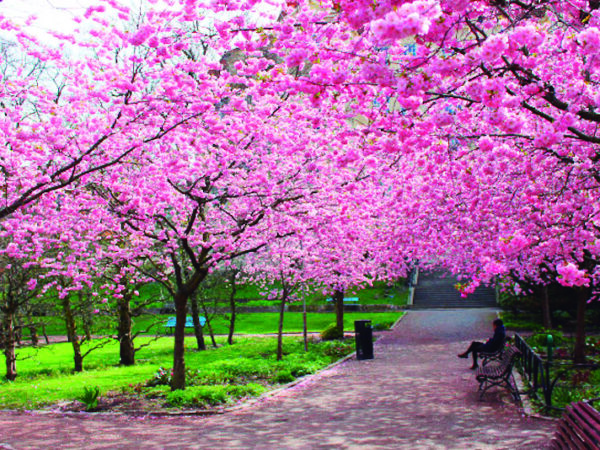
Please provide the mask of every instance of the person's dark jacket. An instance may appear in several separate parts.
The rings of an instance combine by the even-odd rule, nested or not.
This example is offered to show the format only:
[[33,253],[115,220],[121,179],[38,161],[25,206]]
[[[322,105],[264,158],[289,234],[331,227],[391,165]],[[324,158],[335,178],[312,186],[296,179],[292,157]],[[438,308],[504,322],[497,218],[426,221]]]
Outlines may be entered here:
[[489,353],[494,352],[500,349],[505,344],[506,338],[506,333],[504,325],[501,325],[496,327],[493,337],[489,339],[482,347],[481,351]]

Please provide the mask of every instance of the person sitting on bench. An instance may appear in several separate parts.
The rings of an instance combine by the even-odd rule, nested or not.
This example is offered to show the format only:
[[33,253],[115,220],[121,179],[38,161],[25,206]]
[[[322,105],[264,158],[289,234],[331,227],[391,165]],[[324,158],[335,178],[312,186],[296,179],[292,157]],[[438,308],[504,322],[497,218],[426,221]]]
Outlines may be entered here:
[[506,338],[506,331],[502,320],[498,318],[493,321],[493,326],[494,332],[493,336],[484,343],[476,341],[473,341],[465,352],[458,354],[458,358],[468,358],[468,354],[472,352],[473,364],[470,369],[476,369],[478,365],[477,361],[478,353],[492,353],[498,351],[504,345]]

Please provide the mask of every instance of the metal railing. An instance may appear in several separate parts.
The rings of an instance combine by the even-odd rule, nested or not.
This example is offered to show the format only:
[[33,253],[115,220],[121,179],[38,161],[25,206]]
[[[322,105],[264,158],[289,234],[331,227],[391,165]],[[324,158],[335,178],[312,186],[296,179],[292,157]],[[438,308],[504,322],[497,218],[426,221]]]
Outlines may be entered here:
[[537,396],[537,392],[541,389],[546,407],[551,407],[552,403],[552,395],[553,383],[550,382],[550,361],[546,361],[529,346],[520,335],[515,334],[515,346],[521,351],[520,364],[524,375],[531,387],[526,393],[530,396]]
[[521,351],[520,365],[523,375],[530,384],[530,388],[524,393],[531,397],[537,398],[540,390],[546,408],[551,409],[564,410],[564,408],[552,405],[552,392],[563,376],[571,370],[584,369],[598,369],[600,366],[593,364],[556,363],[555,361],[544,358],[533,350],[520,335],[515,334],[515,346]]

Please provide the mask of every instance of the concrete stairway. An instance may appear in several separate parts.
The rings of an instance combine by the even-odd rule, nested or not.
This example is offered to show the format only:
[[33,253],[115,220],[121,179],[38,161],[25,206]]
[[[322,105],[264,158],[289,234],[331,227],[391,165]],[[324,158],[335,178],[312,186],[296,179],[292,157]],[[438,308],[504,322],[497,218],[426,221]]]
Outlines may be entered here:
[[414,292],[413,309],[441,309],[464,308],[487,308],[496,306],[495,289],[487,287],[478,287],[474,293],[463,298],[454,286],[458,282],[453,276],[446,275],[442,272],[437,272],[423,273],[419,275],[418,283]]

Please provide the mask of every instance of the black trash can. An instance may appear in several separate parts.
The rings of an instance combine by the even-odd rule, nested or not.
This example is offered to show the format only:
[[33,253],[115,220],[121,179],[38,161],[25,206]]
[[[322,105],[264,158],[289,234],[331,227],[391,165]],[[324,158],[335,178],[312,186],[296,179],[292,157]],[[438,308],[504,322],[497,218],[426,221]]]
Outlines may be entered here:
[[357,320],[354,322],[355,328],[355,332],[356,352],[358,360],[373,359],[373,351],[372,328],[370,320]]

